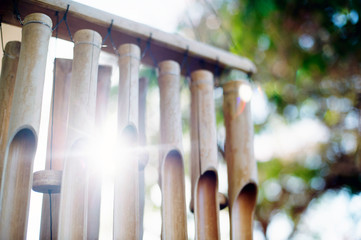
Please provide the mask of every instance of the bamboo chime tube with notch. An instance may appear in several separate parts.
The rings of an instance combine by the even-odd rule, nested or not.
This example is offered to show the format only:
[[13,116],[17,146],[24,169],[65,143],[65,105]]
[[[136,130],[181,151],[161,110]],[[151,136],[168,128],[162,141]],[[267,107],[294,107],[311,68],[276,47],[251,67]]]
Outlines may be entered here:
[[164,61],[159,64],[159,75],[158,79],[160,92],[160,141],[160,171],[162,198],[162,238],[167,239],[187,239],[187,225],[186,208],[185,191],[184,166],[182,154],[182,125],[180,101],[180,66],[176,61]]
[[219,211],[218,188],[217,159],[216,127],[215,120],[215,112],[213,92],[213,76],[211,72],[204,70],[198,70],[191,73],[191,172],[192,190],[191,207],[194,211],[196,230],[196,239],[201,240],[208,240],[219,239]]
[[145,194],[145,177],[144,172],[146,165],[148,161],[148,155],[146,149],[145,150],[146,144],[146,100],[148,85],[148,78],[142,76],[139,80],[139,113],[138,117],[139,129],[139,145],[141,153],[139,159],[139,239],[143,239],[143,222],[144,216]]
[[87,226],[88,174],[91,157],[93,148],[89,145],[93,137],[95,117],[98,63],[102,40],[100,35],[96,32],[88,29],[84,29],[76,32],[74,36],[74,54],[70,92],[68,120],[68,128],[66,140],[66,156],[64,166],[61,189],[60,212],[59,220],[58,239],[87,239]]
[[244,81],[231,81],[223,85],[224,95],[223,107],[226,130],[226,134],[225,157],[227,162],[228,178],[229,187],[228,187],[230,219],[231,227],[231,239],[236,240],[248,240],[252,239],[253,227],[253,214],[256,203],[257,189],[257,169],[253,151],[253,125],[251,117],[250,104],[249,100],[242,96],[242,88],[250,88],[249,84]]
[[[66,137],[67,125],[67,116],[69,105],[69,100],[72,65],[72,60],[68,59],[55,59],[54,64],[55,70],[54,92],[52,107],[52,114],[50,115],[48,136],[47,155],[45,169],[49,170],[51,169],[59,171],[63,171],[63,164],[65,156]],[[59,214],[60,198],[60,194],[54,192],[51,196],[52,211],[51,215],[52,219],[52,229],[50,229],[50,209],[49,194],[43,194],[43,200],[41,222],[40,239],[51,239],[51,232],[53,239],[57,239]]]
[[1,108],[0,115],[0,187],[1,185],[3,168],[4,162],[5,152],[7,141],[8,129],[12,104],[16,75],[19,57],[21,43],[18,41],[11,41],[6,44],[2,61],[2,69],[0,79],[0,104]]
[[[101,186],[102,182],[101,173],[97,167],[104,159],[95,159],[96,162],[93,163],[95,167],[92,167],[89,176],[88,202],[87,227],[87,239],[98,239],[99,235],[100,217],[101,191]],[[95,120],[96,128],[96,136],[99,137],[99,133],[101,132],[106,116],[111,83],[110,79],[112,70],[110,66],[99,66],[98,73],[97,89],[96,106],[96,116]]]
[[113,239],[139,239],[139,199],[138,156],[135,148],[138,143],[138,114],[139,74],[140,50],[138,46],[133,44],[123,44],[118,48],[119,56],[119,80],[118,113],[118,122],[119,152],[117,162],[114,191],[114,204]]
[[50,18],[44,14],[34,13],[25,17],[22,32],[22,40],[13,98],[8,134],[8,140],[3,172],[3,179],[1,187],[0,206],[0,239],[24,239],[26,234],[29,203],[31,188],[33,162],[36,149],[40,122],[43,89],[45,76],[45,71],[49,41],[50,40],[52,23]]

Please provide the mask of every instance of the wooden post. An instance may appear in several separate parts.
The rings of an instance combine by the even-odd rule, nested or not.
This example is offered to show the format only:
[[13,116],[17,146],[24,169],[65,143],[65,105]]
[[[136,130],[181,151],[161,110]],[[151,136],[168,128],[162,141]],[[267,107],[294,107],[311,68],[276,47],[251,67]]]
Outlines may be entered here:
[[52,23],[49,17],[43,14],[35,13],[25,17],[22,32],[22,40],[13,98],[8,134],[8,140],[3,172],[3,179],[1,187],[0,206],[0,239],[24,239],[26,235],[29,202],[32,180],[32,172],[34,156],[36,151],[41,112],[43,87],[48,47],[51,34]]
[[144,216],[145,194],[145,180],[144,171],[148,161],[148,153],[146,149],[145,150],[146,144],[146,99],[148,87],[148,78],[142,77],[139,80],[139,113],[138,117],[139,127],[139,145],[141,153],[139,160],[139,239],[143,239],[143,222]]
[[198,70],[191,73],[191,168],[192,190],[191,209],[194,209],[196,228],[196,239],[203,240],[208,240],[219,239],[219,209],[218,188],[217,161],[217,151],[216,134],[215,113],[213,91],[213,76],[211,72],[204,70]]
[[88,165],[92,155],[91,150],[90,143],[94,128],[96,104],[98,62],[101,46],[101,37],[97,32],[87,29],[77,31],[74,36],[74,58],[72,68],[72,76],[70,92],[68,122],[68,128],[66,140],[66,156],[64,166],[61,190],[61,194],[58,239],[87,239],[87,214]]
[[174,61],[164,61],[159,64],[159,78],[158,78],[160,93],[160,133],[161,137],[160,158],[160,170],[162,198],[162,239],[187,239],[187,225],[184,176],[184,166],[182,154],[182,125],[180,101],[180,69],[179,64]]
[[[88,239],[98,239],[99,237],[100,216],[101,194],[101,187],[102,181],[101,174],[97,168],[92,168],[89,175],[89,184],[88,195],[87,236]],[[98,75],[97,89],[96,108],[96,115],[95,122],[97,130],[101,130],[106,116],[111,83],[110,78],[111,78],[112,68],[108,66],[99,66]],[[104,161],[101,159],[94,159],[99,162]]]
[[1,108],[0,115],[0,186],[1,186],[4,161],[6,146],[7,142],[8,130],[13,96],[17,69],[19,57],[21,43],[17,41],[11,41],[6,44],[2,61],[2,69],[0,79],[0,104]]
[[[54,104],[52,109],[53,113],[50,117],[48,134],[47,155],[45,169],[49,170],[51,169],[61,171],[63,170],[63,164],[65,156],[66,142],[67,121],[69,102],[70,89],[72,66],[72,60],[68,59],[55,59],[54,63],[55,71],[54,94],[53,98]],[[49,194],[43,194],[43,200],[41,222],[40,239],[51,239],[50,222],[50,217]],[[53,193],[51,196],[52,206],[52,238],[57,240],[59,218],[60,194]]]
[[253,214],[256,203],[257,191],[257,169],[253,149],[253,125],[251,117],[250,104],[249,99],[245,100],[238,90],[243,87],[250,87],[248,83],[244,81],[232,81],[223,85],[224,95],[223,107],[226,130],[226,137],[225,156],[227,163],[229,188],[228,188],[231,229],[231,239],[236,240],[251,240],[253,233]]
[[138,113],[139,73],[140,51],[139,47],[133,44],[123,44],[118,49],[119,55],[119,87],[118,110],[118,133],[120,144],[119,148],[119,153],[117,161],[117,175],[115,176],[114,203],[114,218],[113,239],[139,239],[139,199],[138,166],[138,157],[135,148],[138,142]]

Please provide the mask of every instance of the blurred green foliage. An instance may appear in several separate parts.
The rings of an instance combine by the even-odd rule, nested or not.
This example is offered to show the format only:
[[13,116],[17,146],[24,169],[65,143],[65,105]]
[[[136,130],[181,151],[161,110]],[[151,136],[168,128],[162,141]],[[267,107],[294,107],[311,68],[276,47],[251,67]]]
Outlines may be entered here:
[[[279,210],[286,212],[294,222],[293,235],[297,230],[297,224],[311,201],[331,189],[348,189],[351,195],[361,192],[360,157],[361,53],[361,2],[353,0],[344,1],[332,0],[300,1],[294,0],[200,0],[194,3],[201,11],[190,24],[186,22],[180,23],[180,30],[198,40],[229,50],[236,54],[248,57],[257,65],[258,71],[252,78],[256,85],[260,85],[267,96],[271,110],[266,120],[255,125],[256,134],[273,127],[271,119],[278,116],[288,124],[306,118],[318,120],[324,125],[330,134],[329,141],[318,147],[316,154],[309,156],[301,153],[296,156],[274,159],[258,163],[259,181],[259,195],[256,218],[262,225],[262,230],[266,233],[271,217]],[[222,124],[221,104],[218,104],[217,122]],[[274,196],[268,192],[273,189]]]

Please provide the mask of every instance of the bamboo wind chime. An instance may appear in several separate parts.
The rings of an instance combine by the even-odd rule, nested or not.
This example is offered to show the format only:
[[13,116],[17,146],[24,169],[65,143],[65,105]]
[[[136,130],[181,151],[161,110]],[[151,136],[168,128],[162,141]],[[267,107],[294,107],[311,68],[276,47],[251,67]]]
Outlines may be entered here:
[[[97,155],[94,143],[104,122],[110,90],[110,76],[113,69],[98,65],[100,53],[102,49],[102,37],[98,32],[88,29],[77,29],[74,36],[73,60],[59,59],[54,60],[54,75],[45,169],[33,174],[33,165],[38,139],[47,52],[52,29],[52,20],[46,14],[36,13],[26,16],[23,22],[21,42],[10,42],[5,46],[0,83],[0,127],[0,239],[26,239],[31,189],[44,194],[41,220],[40,239],[99,239],[102,183],[93,164],[104,164],[104,156]],[[229,210],[231,239],[252,239],[253,217],[257,194],[257,170],[253,152],[253,128],[250,111],[250,103],[244,99],[239,89],[249,84],[244,81],[231,81],[223,84],[223,109],[226,131],[225,157],[228,171],[228,197],[218,191],[219,176],[218,172],[216,123],[214,97],[214,77],[209,67],[194,67],[195,61],[191,59],[187,63],[191,65],[189,88],[191,93],[190,116],[191,149],[190,156],[191,199],[189,207],[195,218],[195,239],[204,240],[220,239],[220,228],[219,211],[228,206]],[[148,78],[138,78],[141,63],[149,64],[146,54],[152,55],[149,37],[146,49],[142,53],[140,41],[137,45],[126,37],[116,42],[120,44],[116,52],[118,58],[119,78],[117,109],[117,138],[114,165],[113,239],[142,239],[144,234],[143,224],[145,200],[145,174],[148,158],[146,139],[146,111]],[[183,67],[176,55],[163,56],[167,44],[156,46],[159,52],[154,55],[161,60],[158,65],[152,56],[153,65],[159,69],[158,80],[160,101],[159,162],[159,184],[162,198],[161,209],[161,239],[187,239],[186,169],[183,148],[181,97],[180,85]]]

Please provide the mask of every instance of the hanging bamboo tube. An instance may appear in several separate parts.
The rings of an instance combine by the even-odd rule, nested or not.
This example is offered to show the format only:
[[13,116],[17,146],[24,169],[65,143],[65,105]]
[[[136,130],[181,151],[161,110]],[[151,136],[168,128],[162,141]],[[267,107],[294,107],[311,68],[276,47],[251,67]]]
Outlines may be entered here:
[[90,142],[93,135],[95,118],[97,82],[98,62],[101,46],[101,36],[95,31],[84,29],[76,32],[74,36],[74,58],[72,68],[72,77],[70,91],[68,122],[68,129],[66,139],[66,155],[63,173],[61,191],[60,210],[58,236],[59,239],[83,239],[87,238],[87,210],[88,170],[88,166],[92,155],[91,151]]
[[[67,122],[67,117],[69,102],[70,85],[72,68],[72,60],[68,59],[55,59],[54,64],[54,69],[55,79],[53,102],[51,111],[52,111],[49,122],[48,140],[47,147],[47,155],[45,169],[48,170],[52,169],[58,171],[62,171],[65,154]],[[41,222],[40,239],[57,239],[60,199],[60,194],[52,193],[51,197],[52,211],[50,220],[50,210],[49,194],[43,194],[43,200]],[[50,221],[52,222],[52,229],[50,229]]]
[[6,44],[2,61],[2,69],[0,79],[0,104],[1,108],[0,115],[0,186],[1,186],[5,152],[7,141],[8,129],[13,96],[17,69],[19,57],[21,43],[17,41],[11,41]]
[[[100,217],[101,191],[101,187],[102,181],[101,174],[98,169],[95,167],[90,170],[89,179],[89,186],[91,186],[88,190],[88,194],[87,235],[87,239],[98,239],[99,235]],[[111,83],[110,79],[112,70],[110,66],[99,66],[98,73],[97,91],[96,104],[96,116],[95,121],[97,133],[99,133],[102,128],[106,116]],[[102,159],[96,159],[96,161],[102,161]],[[94,165],[97,166],[97,164]]]
[[253,231],[253,214],[256,203],[257,191],[257,169],[253,151],[253,125],[251,117],[250,104],[249,100],[240,94],[242,88],[250,88],[249,84],[244,81],[232,81],[223,85],[224,95],[223,107],[226,130],[226,135],[225,156],[227,163],[229,188],[228,188],[231,229],[231,239],[236,240],[248,240],[252,239]]
[[159,64],[159,78],[158,78],[160,93],[160,136],[161,147],[160,152],[160,170],[162,198],[162,239],[187,239],[187,225],[186,210],[184,172],[184,166],[182,154],[182,125],[180,101],[180,68],[179,64],[173,61],[164,61]]
[[22,30],[22,40],[13,98],[8,134],[8,138],[7,148],[5,155],[0,201],[0,239],[21,239],[25,238],[27,225],[29,202],[31,187],[33,162],[36,149],[40,119],[45,70],[47,55],[52,23],[50,18],[43,14],[35,13],[27,16],[24,20],[24,24]]
[[191,209],[194,209],[196,228],[196,239],[201,240],[208,240],[219,239],[219,210],[218,187],[217,160],[216,126],[215,123],[215,113],[213,93],[213,76],[211,72],[204,70],[198,70],[191,73],[191,172],[192,188]]
[[139,80],[139,113],[138,117],[139,127],[139,146],[141,149],[141,154],[139,158],[139,239],[143,239],[143,220],[144,216],[145,194],[145,178],[144,171],[148,161],[148,156],[146,148],[145,150],[146,144],[146,100],[148,85],[148,78],[142,77]]
[[133,44],[123,44],[118,48],[119,56],[119,86],[118,109],[118,134],[120,143],[117,169],[117,174],[115,178],[114,201],[114,216],[113,239],[139,239],[139,200],[138,157],[135,148],[138,142],[138,113],[139,73],[140,51],[139,47]]

